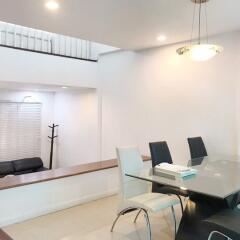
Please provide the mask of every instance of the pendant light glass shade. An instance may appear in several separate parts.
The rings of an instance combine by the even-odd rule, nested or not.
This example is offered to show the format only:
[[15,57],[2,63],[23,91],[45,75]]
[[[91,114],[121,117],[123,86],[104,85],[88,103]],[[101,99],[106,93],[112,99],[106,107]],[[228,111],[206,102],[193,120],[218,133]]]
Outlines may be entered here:
[[185,55],[194,61],[206,61],[212,58],[223,51],[223,49],[222,47],[218,45],[206,44],[196,44],[192,45],[189,45],[178,49],[177,52],[180,55]]
[[[220,45],[209,44],[208,41],[207,19],[207,14],[205,11],[206,17],[206,26],[207,38],[206,36],[207,42],[206,44],[201,43],[202,38],[201,37],[201,24],[202,4],[204,3],[206,4],[210,0],[191,0],[195,5],[199,4],[199,8],[198,35],[198,43],[192,44],[192,36],[191,39],[191,44],[185,46],[178,49],[177,48],[177,52],[179,55],[183,55],[188,57],[192,60],[195,61],[206,61],[212,58],[223,51],[223,47],[219,46]],[[194,20],[193,18],[193,22],[192,26],[194,26]],[[194,9],[194,16],[195,14],[195,7]],[[192,32],[191,37],[193,33],[193,29],[192,28]],[[205,9],[207,12],[206,8]]]

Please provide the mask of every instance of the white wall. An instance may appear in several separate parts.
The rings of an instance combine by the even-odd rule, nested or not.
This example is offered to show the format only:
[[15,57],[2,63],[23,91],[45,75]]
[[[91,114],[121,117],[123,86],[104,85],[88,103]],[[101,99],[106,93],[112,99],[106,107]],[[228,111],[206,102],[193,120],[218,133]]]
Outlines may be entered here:
[[118,179],[117,168],[110,169],[86,174],[56,180],[48,182],[38,183],[31,185],[0,191],[0,227],[1,227],[20,222],[46,214],[64,209],[101,198],[112,195],[117,193],[118,185]]
[[240,155],[240,70],[239,66],[240,60],[240,44],[238,44],[238,46],[235,50],[235,61],[239,62],[235,69],[236,73],[236,74],[235,78],[237,79],[235,91],[236,99],[236,104],[235,108],[237,121],[236,131],[237,135],[237,139],[238,153],[239,157]]
[[58,129],[57,150],[56,154],[57,160],[56,167],[63,167],[80,164],[92,162],[96,162],[98,158],[98,102],[97,91],[93,89],[87,89],[85,90],[77,91],[57,92],[55,98],[55,122],[60,125]]
[[111,52],[118,50],[120,49],[115,47],[114,47],[98,43],[94,42],[91,42],[91,58],[94,59],[98,59],[100,54]]
[[[12,89],[43,89],[61,90],[60,86],[65,86],[87,88],[85,89],[97,87],[98,75],[98,68],[97,63],[71,59],[62,57],[58,57],[47,55],[0,47],[0,63],[1,67],[0,78],[0,84],[7,88],[8,86]],[[98,159],[96,155],[98,150],[96,145],[97,133],[96,127],[94,122],[97,121],[97,116],[91,116],[91,111],[96,111],[96,106],[88,100],[91,97],[88,97],[80,103],[74,104],[74,98],[66,97],[64,98],[71,102],[63,102],[62,106],[69,107],[72,103],[74,107],[67,109],[61,108],[63,113],[68,113],[68,115],[62,115],[63,119],[59,121],[55,119],[55,123],[58,121],[60,125],[64,125],[66,123],[68,130],[63,130],[62,140],[66,133],[66,140],[63,140],[62,147],[69,140],[68,137],[71,137],[75,141],[70,141],[69,148],[65,147],[63,148],[67,151],[62,150],[59,154],[59,164],[55,166],[73,165],[88,162],[97,161]],[[54,119],[54,99],[46,98],[47,92],[43,97],[44,105],[43,117],[44,115],[42,130],[43,128],[43,140],[47,137],[49,133],[48,125],[53,123]],[[80,125],[75,127],[79,130],[74,132],[69,129],[69,125],[72,120],[67,119],[70,109],[80,112],[76,116],[84,115],[86,118],[79,123],[73,122]],[[47,141],[42,143],[42,149],[43,159],[47,167],[49,164],[49,148],[50,144],[48,139]],[[85,152],[85,148],[89,143],[94,150],[89,153]],[[56,97],[56,108],[58,108],[58,102],[62,101],[58,94]],[[89,120],[89,126],[87,126],[87,116],[94,118]],[[72,119],[75,119],[75,113],[71,113]],[[74,136],[76,132],[82,135],[78,137]],[[92,110],[87,109],[91,103]],[[79,144],[81,147],[77,146],[77,140],[80,140]],[[64,155],[67,160],[62,160]],[[54,158],[56,159],[57,155],[55,153]],[[20,95],[25,94],[23,91]],[[18,97],[17,93],[14,97]],[[78,110],[77,104],[79,104],[79,108]],[[83,113],[86,109],[86,114]],[[75,148],[79,150],[74,151]],[[92,138],[94,140],[88,140]]]
[[97,68],[97,63],[66,58],[47,55],[30,52],[23,51],[0,47],[0,64],[1,68],[0,77],[0,81],[43,84],[62,85],[72,86],[79,87],[96,87],[98,77]]
[[41,157],[46,167],[49,167],[50,141],[47,137],[51,135],[51,130],[48,126],[54,123],[60,125],[56,130],[56,134],[59,137],[55,139],[53,166],[56,168],[76,165],[98,161],[99,152],[98,139],[98,131],[99,121],[98,114],[99,114],[98,107],[98,97],[96,89],[69,90],[53,92],[44,91],[38,92],[34,91],[10,90],[0,89],[0,100],[16,101],[21,102],[25,96],[33,96],[30,100],[42,103],[41,138]]
[[[0,48],[0,60],[1,66],[0,81],[24,83],[35,83],[78,86],[88,87],[97,85],[102,96],[102,103],[98,109],[103,111],[98,116],[98,126],[101,121],[102,126],[96,127],[95,119],[87,124],[86,117],[82,123],[82,127],[77,128],[76,132],[91,136],[92,140],[82,138],[80,142],[84,151],[86,146],[97,146],[96,152],[102,152],[101,159],[107,159],[115,157],[115,147],[119,145],[138,144],[141,149],[142,153],[149,154],[148,145],[149,141],[167,140],[175,160],[182,161],[189,158],[188,147],[186,141],[186,137],[201,135],[205,140],[209,153],[235,153],[237,149],[237,141],[239,129],[237,118],[239,119],[238,113],[239,103],[237,81],[240,76],[238,65],[240,57],[239,32],[217,36],[212,41],[223,45],[225,49],[223,53],[209,61],[202,63],[195,63],[177,55],[175,51],[180,45],[174,45],[134,52],[122,51],[103,55],[100,59],[99,64],[61,58],[4,48]],[[91,154],[81,153],[82,162],[93,161],[101,158],[95,155],[95,151]],[[71,153],[74,159],[71,164],[79,157],[69,147],[65,156]],[[72,97],[62,103],[68,108],[68,101],[79,101]],[[96,143],[100,131],[102,131],[102,138]],[[76,122],[80,119],[81,111],[76,117]],[[80,140],[75,136],[71,135],[71,139]],[[66,123],[69,127],[73,118]],[[80,111],[75,105],[74,110]],[[94,105],[95,117],[97,111]],[[62,114],[65,116],[65,110]]]
[[135,52],[123,51],[103,55],[100,59],[99,67],[101,74],[100,86],[102,94],[102,158],[107,159],[115,156],[115,147],[119,145],[138,144],[144,154],[149,154],[148,143],[154,141],[167,140],[175,162],[185,162],[190,158],[186,138],[199,135],[204,138],[209,154],[236,154],[237,150],[236,117],[236,83],[239,77],[239,52],[240,33],[236,32],[214,37],[211,41],[223,45],[224,52],[211,60],[203,63],[193,62],[176,54],[176,50],[180,45],[174,45]]
[[[0,227],[1,227],[16,223],[50,213],[91,201],[113,195],[117,193],[119,185],[118,172],[117,167],[96,172],[89,173],[46,182],[38,183],[21,187],[4,190],[0,190]],[[144,165],[146,168],[150,168],[150,162],[145,162]],[[116,212],[117,214],[117,207]]]
[[50,142],[49,141],[48,136],[50,133],[48,126],[52,124],[54,120],[54,93],[52,92],[40,92],[24,91],[8,90],[0,89],[0,100],[14,101],[21,102],[22,102],[25,96],[32,96],[32,100],[38,102],[42,103],[42,109],[41,138],[41,157],[43,161],[45,166],[48,168],[49,164]]

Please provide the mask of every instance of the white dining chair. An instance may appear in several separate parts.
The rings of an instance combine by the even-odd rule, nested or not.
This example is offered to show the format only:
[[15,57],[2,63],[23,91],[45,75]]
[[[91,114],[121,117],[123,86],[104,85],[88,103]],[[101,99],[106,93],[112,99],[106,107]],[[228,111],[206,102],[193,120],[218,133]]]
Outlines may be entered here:
[[152,238],[150,222],[148,212],[157,213],[164,209],[171,208],[173,216],[174,222],[174,232],[176,237],[176,218],[174,209],[174,205],[181,203],[176,196],[172,195],[167,195],[159,193],[151,193],[151,185],[146,181],[141,180],[126,176],[125,174],[130,172],[134,172],[143,169],[143,161],[139,151],[137,147],[122,147],[116,149],[119,168],[120,180],[120,190],[119,194],[120,200],[117,216],[111,228],[112,233],[118,220],[121,216],[133,211],[138,211],[134,221],[136,224],[137,219],[141,212],[144,213],[145,218],[148,230],[148,235],[150,240]]

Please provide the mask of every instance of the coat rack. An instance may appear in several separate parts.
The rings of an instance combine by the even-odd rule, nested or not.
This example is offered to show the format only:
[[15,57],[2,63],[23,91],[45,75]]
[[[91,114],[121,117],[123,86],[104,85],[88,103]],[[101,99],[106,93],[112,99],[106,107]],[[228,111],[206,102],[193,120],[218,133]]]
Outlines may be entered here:
[[51,137],[49,135],[48,138],[51,139],[51,143],[50,158],[49,169],[52,169],[53,159],[53,151],[54,143],[54,139],[58,137],[57,134],[55,137],[55,128],[59,126],[59,125],[52,124],[54,125],[48,127],[51,128],[52,131],[50,132],[52,132]]

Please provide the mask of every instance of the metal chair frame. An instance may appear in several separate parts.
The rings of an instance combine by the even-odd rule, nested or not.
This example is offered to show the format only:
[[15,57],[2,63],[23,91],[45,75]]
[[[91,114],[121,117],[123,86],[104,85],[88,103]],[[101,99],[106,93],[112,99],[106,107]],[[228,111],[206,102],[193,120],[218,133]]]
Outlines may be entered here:
[[234,240],[232,239],[226,235],[218,231],[212,231],[209,236],[208,239],[209,240],[211,240],[213,236],[217,234],[224,237],[228,240]]
[[[112,227],[111,228],[111,232],[113,232],[115,226],[120,217],[130,212],[134,211],[138,211],[138,212],[134,220],[134,223],[136,223],[139,216],[142,211],[144,214],[144,218],[145,218],[148,231],[148,239],[151,240],[152,240],[152,235],[151,226],[149,218],[149,215],[146,209],[141,208],[137,208],[133,207],[134,208],[129,207],[131,208],[127,208],[118,213],[117,217],[116,218],[113,223]],[[175,211],[173,206],[171,207],[174,223],[174,239],[176,238],[177,226]]]

